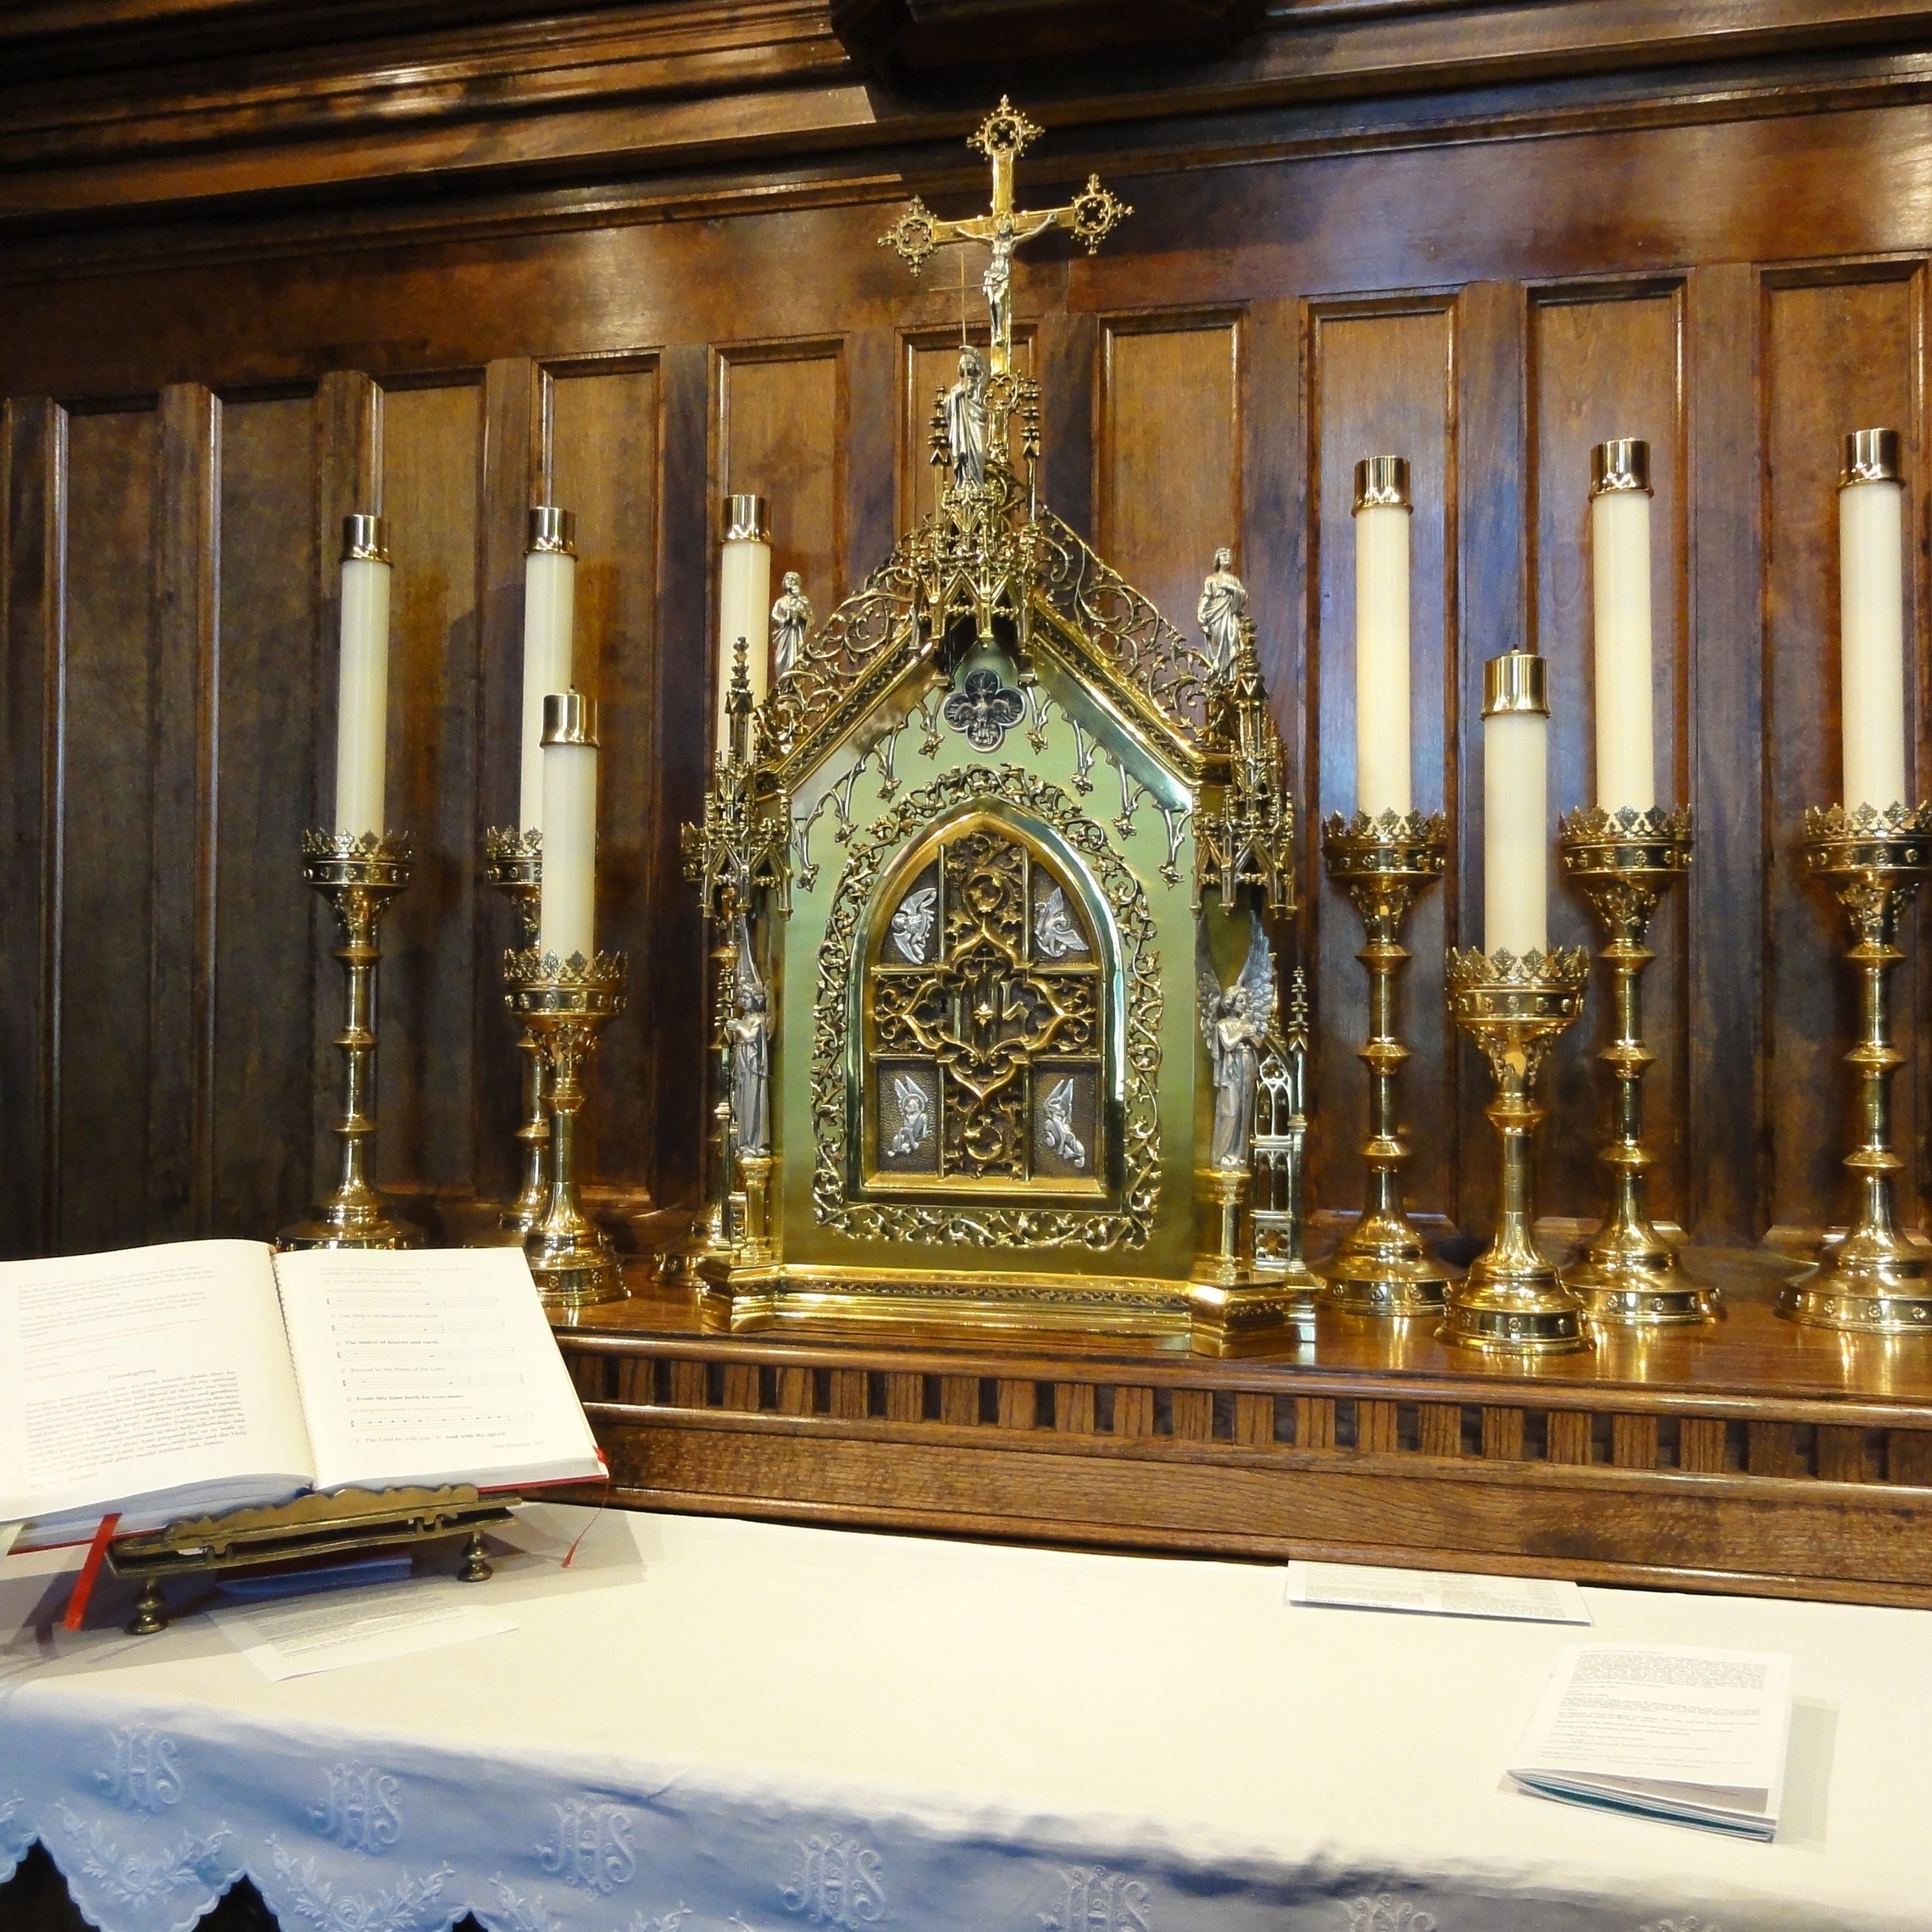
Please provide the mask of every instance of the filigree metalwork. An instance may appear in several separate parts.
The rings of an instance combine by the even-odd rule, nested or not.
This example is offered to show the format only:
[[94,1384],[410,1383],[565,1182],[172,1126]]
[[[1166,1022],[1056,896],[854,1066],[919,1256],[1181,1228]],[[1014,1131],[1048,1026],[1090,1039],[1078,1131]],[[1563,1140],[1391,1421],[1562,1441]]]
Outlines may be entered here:
[[1213,737],[1230,753],[1230,775],[1214,803],[1204,802],[1196,819],[1196,899],[1213,890],[1224,906],[1232,906],[1242,888],[1253,888],[1260,905],[1271,913],[1289,913],[1296,908],[1294,808],[1286,781],[1285,753],[1268,708],[1252,621],[1243,618],[1236,653],[1227,677],[1217,680],[1210,722]]
[[[819,956],[814,1016],[811,1095],[817,1153],[813,1180],[814,1212],[821,1223],[862,1237],[990,1246],[1074,1246],[1097,1250],[1143,1245],[1151,1236],[1158,1187],[1158,1084],[1163,1000],[1155,927],[1142,887],[1096,825],[1057,787],[1017,767],[971,764],[952,770],[909,795],[856,839],[836,891]],[[1101,890],[1118,937],[1125,1015],[1120,1055],[1124,1083],[1119,1202],[1091,1208],[999,1204],[996,1181],[990,1197],[898,1202],[856,1197],[852,1185],[855,1120],[849,1061],[854,972],[863,969],[863,922],[882,873],[920,833],[975,808],[1003,806],[1049,830],[1077,855]],[[1078,972],[1048,973],[1035,960],[1023,975],[1010,971],[1014,956],[1026,953],[1027,914],[989,871],[962,897],[950,958],[1007,971],[1002,989],[979,988],[1019,1013],[1002,1024],[1038,1040],[1086,1042],[1080,1050],[1097,1058],[1102,1046],[1098,980],[1089,967],[1081,993],[1072,992]],[[949,1022],[922,989],[938,975],[909,965],[902,974],[903,993],[880,1002],[878,1023],[886,1039],[932,1053]],[[992,1039],[958,1061],[990,1091],[996,1091],[999,1044]],[[980,1174],[997,1172],[998,1147],[985,1142]],[[1031,984],[1023,995],[1013,991],[1022,976]]]

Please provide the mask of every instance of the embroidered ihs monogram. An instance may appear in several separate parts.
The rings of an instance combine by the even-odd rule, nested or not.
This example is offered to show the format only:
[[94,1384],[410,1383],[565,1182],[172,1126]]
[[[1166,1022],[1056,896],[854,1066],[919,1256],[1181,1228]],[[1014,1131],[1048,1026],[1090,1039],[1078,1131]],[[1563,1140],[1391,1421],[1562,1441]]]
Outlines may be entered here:
[[786,1909],[818,1923],[846,1929],[874,1923],[886,1916],[886,1905],[880,1858],[876,1852],[836,1833],[822,1838],[817,1835],[795,1846],[798,1863],[790,1882],[780,1890]]
[[95,1779],[106,1796],[127,1810],[153,1814],[179,1802],[183,1787],[175,1742],[144,1725],[114,1729],[112,1735],[112,1759],[109,1769],[95,1771]]
[[1055,1911],[1038,1914],[1043,1932],[1152,1932],[1146,1910],[1148,1888],[1145,1883],[1097,1865],[1092,1868],[1063,1868],[1058,1875],[1064,1893]]
[[1348,1932],[1437,1932],[1436,1923],[1430,1914],[1418,1911],[1407,1902],[1397,1902],[1384,1893],[1372,1899],[1366,1897],[1346,1903]]
[[608,1895],[615,1886],[629,1883],[637,1870],[630,1815],[615,1804],[574,1800],[552,1807],[558,1818],[554,1836],[537,1847],[537,1860],[546,1872],[562,1877],[568,1885]]
[[398,1807],[399,1781],[394,1776],[357,1762],[337,1765],[328,1772],[329,1787],[325,1804],[310,1807],[310,1819],[318,1833],[341,1847],[372,1856],[379,1855],[400,1840],[402,1827]]

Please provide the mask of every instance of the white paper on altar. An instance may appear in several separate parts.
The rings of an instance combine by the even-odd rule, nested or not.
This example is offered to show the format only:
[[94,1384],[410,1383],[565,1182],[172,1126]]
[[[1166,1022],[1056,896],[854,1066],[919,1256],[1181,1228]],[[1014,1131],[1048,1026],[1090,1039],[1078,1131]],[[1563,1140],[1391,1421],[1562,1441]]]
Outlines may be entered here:
[[443,1579],[423,1579],[397,1585],[299,1597],[289,1602],[213,1611],[210,1619],[264,1676],[275,1681],[389,1659],[516,1630],[516,1622],[478,1599],[479,1585],[466,1585]]
[[1298,1561],[1288,1564],[1285,1602],[1296,1607],[1349,1608],[1519,1621],[1588,1624],[1592,1620],[1579,1586],[1566,1580],[1495,1576],[1473,1573],[1437,1572]]

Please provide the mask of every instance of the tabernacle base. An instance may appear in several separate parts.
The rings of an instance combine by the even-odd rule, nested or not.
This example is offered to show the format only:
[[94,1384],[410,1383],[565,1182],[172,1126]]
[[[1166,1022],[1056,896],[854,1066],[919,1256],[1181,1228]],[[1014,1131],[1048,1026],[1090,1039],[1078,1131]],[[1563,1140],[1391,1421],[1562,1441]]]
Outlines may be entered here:
[[1217,1360],[1113,1341],[939,1348],[701,1332],[694,1292],[655,1286],[640,1268],[630,1301],[558,1317],[559,1338],[608,1457],[619,1504],[1055,1542],[1441,1568],[1924,1607],[1932,1606],[1932,1338],[1835,1335],[1777,1319],[1774,1299],[1798,1264],[1759,1250],[1688,1252],[1692,1277],[1723,1291],[1725,1318],[1710,1327],[1605,1333],[1588,1352],[1522,1362],[1445,1347],[1430,1320],[1383,1324],[1324,1311],[1265,1359]]

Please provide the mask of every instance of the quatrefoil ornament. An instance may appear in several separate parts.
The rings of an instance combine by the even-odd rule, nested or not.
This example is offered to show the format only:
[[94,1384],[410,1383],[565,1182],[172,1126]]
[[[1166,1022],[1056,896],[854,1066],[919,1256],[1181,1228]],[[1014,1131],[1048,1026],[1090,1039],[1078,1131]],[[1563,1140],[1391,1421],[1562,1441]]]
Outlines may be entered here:
[[1003,686],[997,672],[983,669],[968,673],[962,689],[947,697],[941,712],[948,725],[962,733],[973,748],[987,752],[998,750],[1007,730],[1019,724],[1025,708],[1019,691]]

